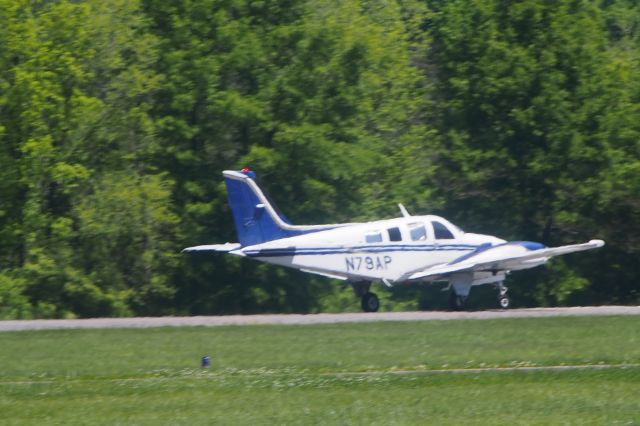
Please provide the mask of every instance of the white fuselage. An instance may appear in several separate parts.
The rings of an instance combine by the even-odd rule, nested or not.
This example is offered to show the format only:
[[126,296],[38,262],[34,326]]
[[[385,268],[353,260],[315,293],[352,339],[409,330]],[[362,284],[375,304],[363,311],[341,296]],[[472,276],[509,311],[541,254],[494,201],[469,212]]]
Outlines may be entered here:
[[475,250],[480,246],[488,243],[493,246],[505,243],[502,239],[487,235],[465,233],[441,217],[430,215],[426,216],[415,216],[349,225],[245,247],[235,252],[261,261],[350,280],[381,280],[390,282],[401,281],[410,273],[436,265],[447,264]]
[[185,248],[183,252],[223,252],[330,277],[349,281],[365,312],[376,312],[380,306],[377,296],[369,291],[373,281],[381,281],[389,287],[401,283],[446,281],[451,292],[450,302],[454,308],[462,307],[473,285],[494,284],[498,290],[499,307],[506,308],[510,305],[503,282],[509,272],[544,265],[550,257],[602,247],[605,241],[595,239],[586,243],[551,247],[532,241],[506,241],[490,235],[466,233],[442,217],[430,215],[412,217],[402,204],[398,205],[404,217],[363,223],[328,224],[322,225],[294,225],[275,209],[256,182],[256,173],[248,169],[238,171],[228,170],[223,172],[229,202],[238,239],[236,243],[198,245]]

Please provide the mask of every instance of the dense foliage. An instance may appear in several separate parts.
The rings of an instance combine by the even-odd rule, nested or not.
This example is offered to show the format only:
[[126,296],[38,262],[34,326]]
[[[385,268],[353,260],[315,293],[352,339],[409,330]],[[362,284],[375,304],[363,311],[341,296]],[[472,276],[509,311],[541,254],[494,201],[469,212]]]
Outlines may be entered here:
[[[220,170],[250,166],[259,173],[281,208],[297,224],[365,220],[396,215],[395,203],[402,202],[414,213],[440,213],[468,229],[512,239],[529,239],[555,245],[602,237],[609,245],[597,252],[555,260],[551,265],[510,278],[517,300],[528,305],[587,303],[638,303],[640,239],[640,6],[636,0],[584,0],[524,1],[477,0],[377,1],[285,0],[258,2],[243,0],[150,0],[52,1],[0,0],[0,318],[181,314],[280,311],[311,312],[356,306],[350,292],[327,280],[223,256],[180,256],[180,249],[189,245],[236,240]],[[401,290],[388,294],[390,307],[416,306],[416,291]]]

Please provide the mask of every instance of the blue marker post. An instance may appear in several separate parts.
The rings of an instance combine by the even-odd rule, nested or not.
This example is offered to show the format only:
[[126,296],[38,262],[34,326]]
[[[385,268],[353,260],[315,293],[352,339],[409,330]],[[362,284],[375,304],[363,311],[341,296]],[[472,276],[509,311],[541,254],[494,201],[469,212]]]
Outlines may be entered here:
[[204,368],[209,368],[210,366],[210,357],[208,356],[203,356],[201,362],[201,367]]

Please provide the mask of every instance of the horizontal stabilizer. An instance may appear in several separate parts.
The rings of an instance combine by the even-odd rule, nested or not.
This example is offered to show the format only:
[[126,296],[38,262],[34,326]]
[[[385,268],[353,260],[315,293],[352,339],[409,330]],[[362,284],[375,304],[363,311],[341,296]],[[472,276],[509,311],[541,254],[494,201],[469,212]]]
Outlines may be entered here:
[[205,252],[209,251],[218,252],[229,252],[240,248],[242,246],[238,243],[224,243],[226,244],[203,245],[191,247],[186,248],[181,251],[184,252]]

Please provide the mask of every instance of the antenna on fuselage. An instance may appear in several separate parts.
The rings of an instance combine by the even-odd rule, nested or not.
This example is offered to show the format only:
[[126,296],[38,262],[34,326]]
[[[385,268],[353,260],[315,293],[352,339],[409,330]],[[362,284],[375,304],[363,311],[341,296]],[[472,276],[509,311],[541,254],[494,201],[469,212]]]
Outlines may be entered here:
[[410,215],[409,213],[402,203],[399,203],[398,206],[404,218],[405,217],[411,217],[411,213]]

